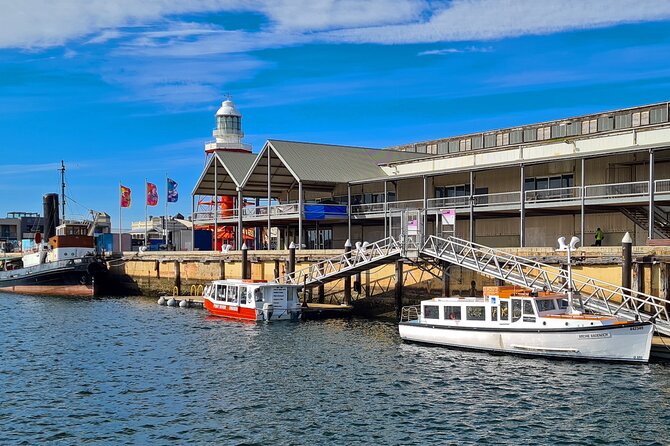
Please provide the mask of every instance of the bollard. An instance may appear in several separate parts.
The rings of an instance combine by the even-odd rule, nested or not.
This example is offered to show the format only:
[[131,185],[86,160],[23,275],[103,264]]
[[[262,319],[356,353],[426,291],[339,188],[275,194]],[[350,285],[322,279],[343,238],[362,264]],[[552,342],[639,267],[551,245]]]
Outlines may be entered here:
[[354,290],[359,294],[363,293],[362,292],[362,283],[361,272],[359,272],[355,274],[354,285]]
[[289,262],[287,274],[291,274],[295,272],[296,260],[296,246],[292,241],[289,247]]
[[225,262],[224,260],[220,260],[219,265],[219,279],[221,280],[225,280],[226,276],[225,266]]
[[279,279],[280,271],[280,263],[279,259],[275,259],[274,262],[274,278],[275,280]]
[[450,282],[449,269],[451,264],[447,262],[442,262],[442,297],[449,297],[450,293]]
[[398,319],[400,319],[402,308],[403,281],[404,278],[403,273],[403,260],[396,260],[395,283],[395,299],[396,315]]
[[242,279],[244,280],[248,280],[249,278],[249,274],[248,253],[248,249],[246,244],[245,242],[242,246]]
[[629,233],[627,231],[622,240],[622,287],[624,288],[631,289],[632,258],[632,239]]

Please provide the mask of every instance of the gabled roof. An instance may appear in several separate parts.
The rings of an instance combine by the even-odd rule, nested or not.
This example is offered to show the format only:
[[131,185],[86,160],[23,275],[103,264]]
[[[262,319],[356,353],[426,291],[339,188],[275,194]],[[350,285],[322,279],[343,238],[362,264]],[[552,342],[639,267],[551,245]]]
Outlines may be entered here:
[[217,195],[235,195],[237,187],[241,186],[243,180],[256,159],[256,155],[246,152],[222,151],[216,151],[207,164],[192,193],[194,195],[214,195],[214,178],[215,164],[216,162],[217,183]]
[[335,184],[386,176],[379,164],[418,158],[426,155],[416,153],[356,147],[275,140],[268,140],[253,164],[243,183],[244,190],[260,188],[263,184],[267,184],[267,151],[271,150],[272,183],[274,187],[287,187],[300,180],[304,185],[323,186]]

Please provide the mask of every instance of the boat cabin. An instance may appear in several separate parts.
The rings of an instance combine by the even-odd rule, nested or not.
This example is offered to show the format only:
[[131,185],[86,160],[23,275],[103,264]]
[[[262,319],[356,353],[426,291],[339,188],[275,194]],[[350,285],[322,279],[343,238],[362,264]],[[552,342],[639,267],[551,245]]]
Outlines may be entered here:
[[217,316],[257,320],[268,320],[297,319],[301,310],[297,294],[298,286],[246,280],[230,280],[215,280],[204,290],[205,308],[211,313]]

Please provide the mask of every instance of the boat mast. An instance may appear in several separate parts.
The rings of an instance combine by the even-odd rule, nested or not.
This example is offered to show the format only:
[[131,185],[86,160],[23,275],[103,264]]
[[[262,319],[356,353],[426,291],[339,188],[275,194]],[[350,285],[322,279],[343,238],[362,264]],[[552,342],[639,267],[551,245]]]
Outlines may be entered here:
[[62,213],[61,211],[62,217],[62,222],[65,223],[65,208],[66,204],[65,193],[65,169],[64,162],[65,161],[61,160],[61,166],[60,170],[61,176],[61,193]]

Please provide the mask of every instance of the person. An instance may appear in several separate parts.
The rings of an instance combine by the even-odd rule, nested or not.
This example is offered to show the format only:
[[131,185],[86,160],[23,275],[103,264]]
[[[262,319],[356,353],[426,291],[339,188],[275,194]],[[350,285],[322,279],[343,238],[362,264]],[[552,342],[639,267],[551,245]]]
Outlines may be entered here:
[[595,246],[602,246],[602,240],[604,239],[604,235],[603,232],[600,227],[598,227],[595,233]]

